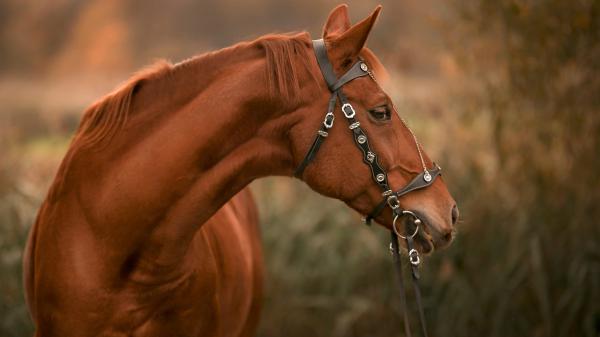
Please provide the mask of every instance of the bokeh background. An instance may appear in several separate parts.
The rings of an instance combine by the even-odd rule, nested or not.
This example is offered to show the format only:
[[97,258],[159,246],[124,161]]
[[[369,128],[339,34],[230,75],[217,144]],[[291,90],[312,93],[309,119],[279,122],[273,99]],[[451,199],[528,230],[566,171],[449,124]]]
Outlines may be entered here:
[[[600,2],[592,0],[383,0],[384,11],[368,43],[392,74],[391,93],[401,114],[413,128],[429,153],[444,169],[444,176],[461,209],[462,219],[454,245],[426,259],[423,268],[424,305],[432,336],[600,336]],[[0,0],[0,336],[32,336],[33,327],[24,304],[21,275],[21,256],[27,233],[85,107],[128,78],[134,71],[160,58],[176,61],[271,32],[306,31],[318,37],[328,13],[338,2],[327,0],[221,0],[217,1],[181,0],[164,1],[116,0]],[[339,202],[321,197],[294,179],[266,178],[251,184],[259,203],[267,266],[266,299],[258,336],[403,336],[386,231],[361,225],[357,215]],[[365,17],[378,1],[348,1],[353,22]]]

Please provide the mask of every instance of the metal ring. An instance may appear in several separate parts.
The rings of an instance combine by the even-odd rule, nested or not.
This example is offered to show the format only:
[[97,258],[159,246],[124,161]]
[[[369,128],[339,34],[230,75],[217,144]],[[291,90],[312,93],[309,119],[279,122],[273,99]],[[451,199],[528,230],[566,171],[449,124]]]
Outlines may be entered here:
[[417,215],[413,212],[408,210],[403,210],[402,213],[403,215],[406,214],[413,216],[417,221],[418,219],[420,223],[420,220]]
[[[399,218],[399,215],[396,214],[393,221],[393,229],[396,235],[406,240],[407,238],[407,237],[400,234],[397,229],[396,226],[397,219]],[[411,238],[411,239],[415,237],[417,234],[419,230],[419,228],[418,223],[415,230],[409,237]],[[407,211],[408,212],[409,212],[414,215],[414,213]],[[404,214],[404,211],[403,212]]]

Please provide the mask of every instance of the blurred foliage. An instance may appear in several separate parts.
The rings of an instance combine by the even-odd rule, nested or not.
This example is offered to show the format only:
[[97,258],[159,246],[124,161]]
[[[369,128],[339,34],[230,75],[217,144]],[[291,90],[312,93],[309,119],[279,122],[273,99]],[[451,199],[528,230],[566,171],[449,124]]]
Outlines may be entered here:
[[[445,168],[444,176],[461,208],[460,232],[452,247],[428,257],[423,266],[422,291],[432,336],[600,336],[600,159],[600,2],[591,0],[506,0],[385,2],[382,20],[369,43],[392,72],[391,94],[397,99],[400,113],[408,119],[433,158]],[[135,1],[33,1],[30,7],[13,0],[0,1],[0,74],[0,163],[0,336],[31,336],[33,329],[23,300],[21,281],[21,256],[28,229],[65,150],[82,108],[114,86],[115,79],[99,80],[112,71],[118,80],[158,55],[177,59],[265,33],[305,28],[316,34],[333,3],[270,0],[202,2],[179,0],[164,4]],[[401,336],[402,327],[385,231],[358,225],[359,219],[341,203],[320,197],[300,183],[291,179],[269,178],[252,184],[260,206],[267,268],[266,299],[259,336]],[[355,2],[350,5],[352,15],[365,14],[375,2]]]

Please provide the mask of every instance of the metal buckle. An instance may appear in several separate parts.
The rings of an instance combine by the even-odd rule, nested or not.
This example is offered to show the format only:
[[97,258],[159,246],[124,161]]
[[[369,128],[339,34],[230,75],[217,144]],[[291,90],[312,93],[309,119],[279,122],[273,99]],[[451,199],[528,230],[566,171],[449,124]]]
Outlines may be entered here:
[[420,259],[418,251],[414,249],[411,249],[408,254],[410,263],[415,266],[418,266],[420,262]]
[[[355,111],[351,104],[347,103],[346,103],[342,105],[342,110],[346,118],[353,118],[355,115]],[[348,112],[345,110],[349,110]]]
[[399,201],[396,195],[392,194],[387,197],[387,202],[388,204],[393,210],[398,208],[400,205],[399,206]]
[[328,129],[332,128],[334,121],[335,117],[333,113],[332,112],[328,112],[326,115],[323,123],[326,129]]

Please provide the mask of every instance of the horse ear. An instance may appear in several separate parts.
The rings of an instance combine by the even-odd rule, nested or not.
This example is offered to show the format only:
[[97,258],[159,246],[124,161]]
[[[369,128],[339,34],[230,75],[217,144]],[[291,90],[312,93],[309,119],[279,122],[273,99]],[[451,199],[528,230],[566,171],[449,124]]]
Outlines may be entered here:
[[351,25],[348,14],[348,6],[345,4],[341,4],[332,10],[323,29],[323,38],[331,37],[336,35],[340,35],[349,29]]
[[343,50],[344,54],[353,56],[358,55],[364,46],[371,30],[377,20],[377,19],[383,6],[378,5],[372,13],[367,17],[347,30],[341,35],[337,37],[332,41],[336,48]]

